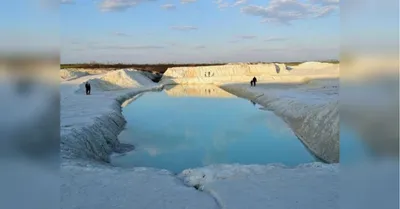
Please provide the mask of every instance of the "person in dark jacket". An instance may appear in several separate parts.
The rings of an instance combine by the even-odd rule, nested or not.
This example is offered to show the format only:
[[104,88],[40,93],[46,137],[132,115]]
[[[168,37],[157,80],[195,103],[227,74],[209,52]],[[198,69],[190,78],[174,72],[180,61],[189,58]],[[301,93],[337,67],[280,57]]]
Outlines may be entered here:
[[255,78],[257,77],[253,77],[253,78],[250,83],[252,87],[253,86],[256,86],[257,79]]
[[86,95],[90,95],[91,91],[91,87],[89,82],[87,82],[85,83]]

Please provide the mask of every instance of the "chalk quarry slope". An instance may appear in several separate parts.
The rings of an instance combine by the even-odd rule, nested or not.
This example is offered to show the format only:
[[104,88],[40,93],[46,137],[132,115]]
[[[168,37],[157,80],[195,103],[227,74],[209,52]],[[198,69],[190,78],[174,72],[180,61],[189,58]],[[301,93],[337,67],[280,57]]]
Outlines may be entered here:
[[288,82],[303,82],[308,79],[316,79],[338,77],[339,73],[339,64],[334,64],[315,62],[307,62],[297,66],[291,67],[287,66],[284,64],[271,63],[267,64],[232,64],[213,66],[189,67],[177,67],[169,68],[164,74],[161,80],[163,84],[218,84],[245,82],[248,83],[255,75],[259,82],[277,83]]
[[68,69],[60,69],[60,72],[59,72],[61,80],[64,81],[75,79],[80,77],[89,75],[89,73],[76,70]]
[[[63,81],[60,86],[61,100],[61,141],[60,145],[62,165],[61,170],[61,208],[104,209],[152,208],[156,209],[163,208],[177,209],[182,208],[198,209],[225,208],[231,209],[238,208],[264,208],[268,206],[275,208],[335,208],[338,202],[337,173],[338,165],[325,166],[317,163],[293,168],[289,168],[282,166],[266,166],[222,165],[196,169],[190,169],[180,174],[179,178],[168,171],[148,168],[125,169],[112,167],[108,163],[110,154],[116,150],[120,145],[117,137],[126,123],[121,112],[121,103],[143,92],[153,90],[159,90],[161,86],[154,83],[136,72],[130,73],[125,70],[105,74],[85,76],[69,81]],[[92,89],[92,95],[88,96],[81,91],[82,84],[88,80],[96,87]],[[186,187],[184,183],[190,186],[199,185],[204,192],[198,191],[192,187]],[[304,189],[311,190],[306,193]]]
[[[138,71],[129,69],[123,69],[102,74],[86,76],[76,79],[62,82],[60,87],[61,97],[61,157],[67,159],[84,159],[93,160],[101,162],[109,162],[109,156],[113,151],[117,150],[120,144],[117,137],[126,122],[121,113],[121,104],[126,100],[142,92],[159,89],[160,87]],[[92,86],[92,92],[90,96],[85,95],[84,84],[88,80]]]
[[222,85],[221,88],[231,93],[241,97],[249,99],[263,106],[268,110],[274,111],[274,113],[283,118],[296,134],[303,143],[314,155],[323,160],[330,163],[339,163],[339,97],[338,93],[339,89],[339,79],[332,79],[330,80],[316,80],[301,84],[280,85],[264,84],[260,84],[256,87],[250,87],[246,84],[230,84]]
[[[91,85],[92,91],[113,91],[133,88],[137,88],[154,84],[147,74],[143,72],[133,69],[123,69],[109,72],[98,78],[89,79],[88,81]],[[85,92],[84,84],[80,84],[78,92]]]

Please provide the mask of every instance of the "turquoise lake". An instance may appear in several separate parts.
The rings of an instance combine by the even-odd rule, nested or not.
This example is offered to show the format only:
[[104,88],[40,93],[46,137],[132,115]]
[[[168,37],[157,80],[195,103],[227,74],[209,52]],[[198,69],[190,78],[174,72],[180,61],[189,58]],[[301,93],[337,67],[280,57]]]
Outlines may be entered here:
[[257,164],[280,163],[290,166],[317,161],[315,157],[307,150],[284,121],[270,111],[260,110],[258,106],[247,100],[233,96],[218,97],[218,92],[224,91],[212,88],[201,90],[183,92],[183,96],[169,95],[168,91],[150,92],[144,94],[123,108],[123,114],[127,121],[126,127],[118,137],[121,142],[135,145],[135,150],[121,155],[113,155],[111,159],[113,165],[123,167],[151,167],[169,170],[178,173],[185,169],[199,167],[214,164]]

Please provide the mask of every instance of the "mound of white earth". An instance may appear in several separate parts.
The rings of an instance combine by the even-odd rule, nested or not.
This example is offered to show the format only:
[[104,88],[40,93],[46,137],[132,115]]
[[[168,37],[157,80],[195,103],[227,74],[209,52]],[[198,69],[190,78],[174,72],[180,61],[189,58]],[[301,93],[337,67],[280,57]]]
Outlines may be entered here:
[[304,62],[294,68],[301,69],[321,69],[333,67],[339,67],[339,64],[326,63],[320,62]]
[[[111,91],[135,88],[146,86],[154,84],[143,72],[132,69],[123,69],[119,70],[110,72],[99,78],[90,79],[89,82],[91,84],[91,88],[92,92],[95,91]],[[85,90],[84,83],[82,83],[79,88],[78,92],[84,92]]]
[[60,78],[63,80],[70,80],[74,79],[88,75],[90,75],[86,72],[83,72],[75,70],[65,69],[61,69],[60,72]]
[[169,68],[164,74],[161,80],[162,84],[214,84],[219,85],[229,83],[243,83],[241,82],[249,83],[252,78],[256,77],[259,82],[270,83],[304,82],[305,79],[312,79],[337,78],[339,75],[339,64],[334,64],[315,62],[306,62],[297,66],[289,67],[284,64],[277,63],[257,64],[250,64],[240,63],[223,65],[191,67],[177,67]]

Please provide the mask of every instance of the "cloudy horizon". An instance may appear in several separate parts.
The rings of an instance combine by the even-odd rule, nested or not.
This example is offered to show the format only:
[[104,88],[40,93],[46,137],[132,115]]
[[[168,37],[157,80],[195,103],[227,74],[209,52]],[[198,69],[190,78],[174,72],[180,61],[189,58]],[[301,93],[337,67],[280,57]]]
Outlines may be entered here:
[[89,62],[112,63],[199,63],[222,62],[266,62],[279,61],[284,62],[295,61],[339,59],[340,37],[339,0],[272,0],[268,1],[258,0],[212,0],[208,1],[190,0],[98,0],[86,1],[62,0],[61,5],[61,63],[82,63]]

